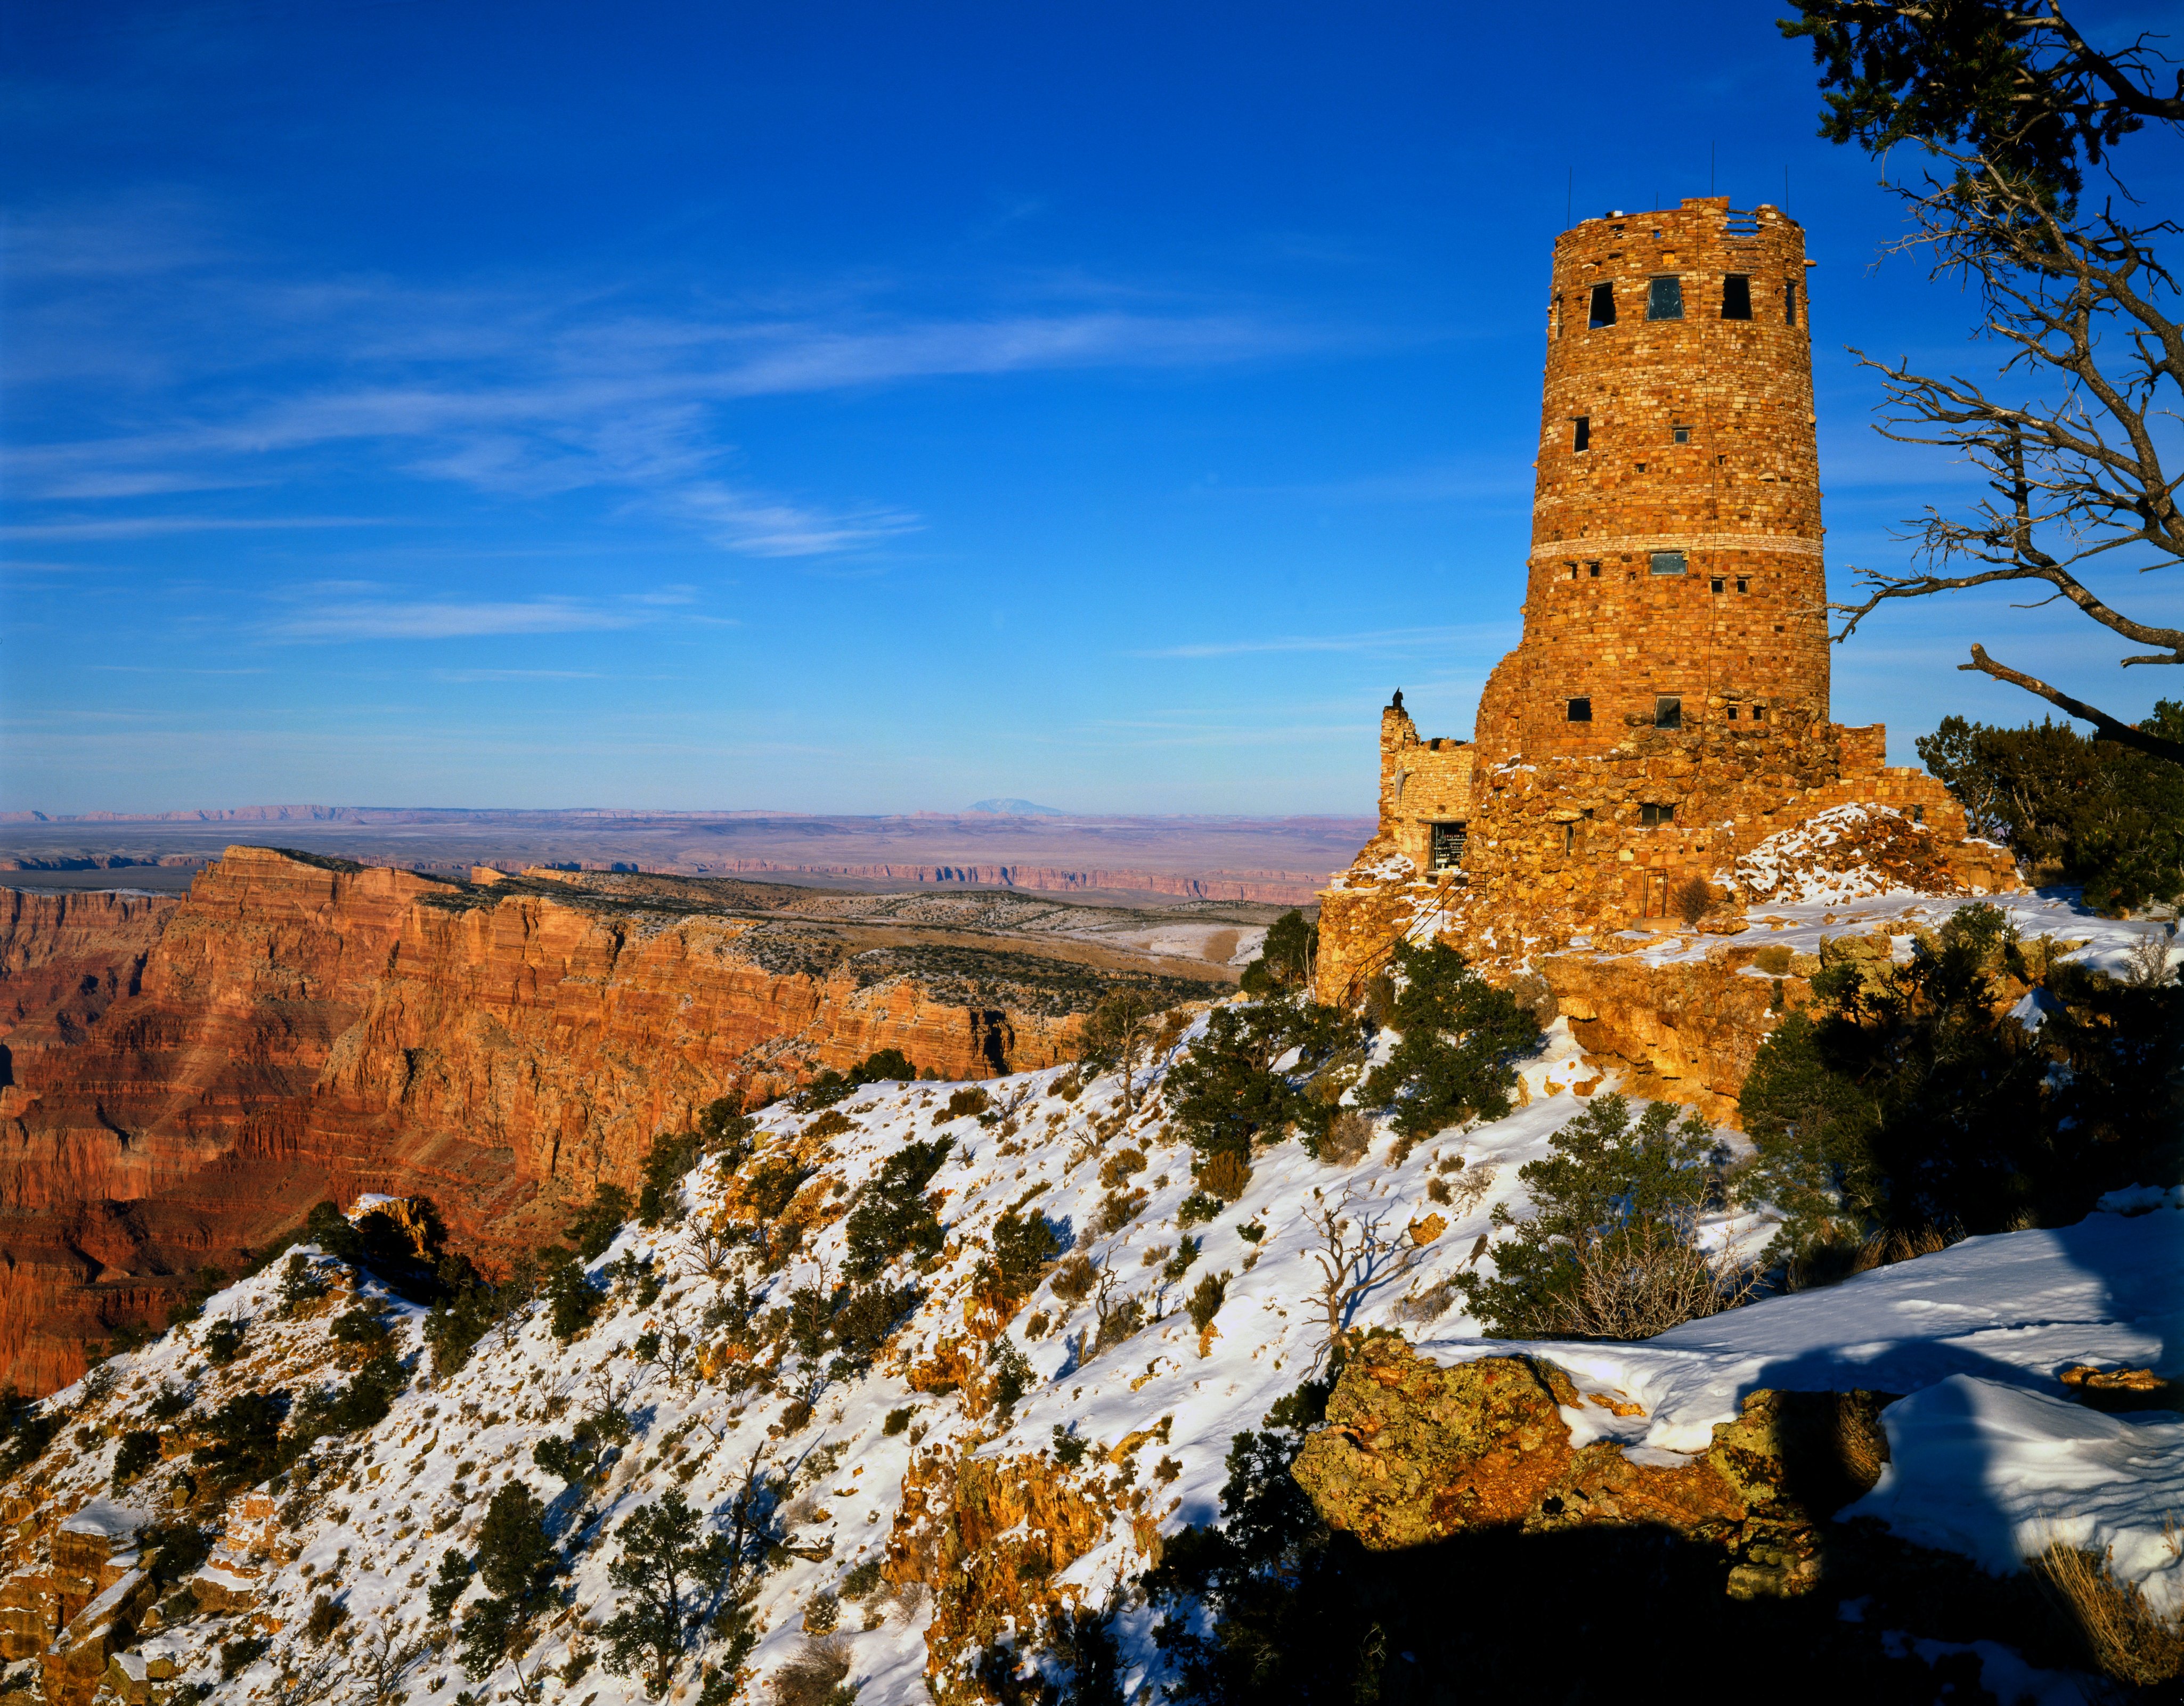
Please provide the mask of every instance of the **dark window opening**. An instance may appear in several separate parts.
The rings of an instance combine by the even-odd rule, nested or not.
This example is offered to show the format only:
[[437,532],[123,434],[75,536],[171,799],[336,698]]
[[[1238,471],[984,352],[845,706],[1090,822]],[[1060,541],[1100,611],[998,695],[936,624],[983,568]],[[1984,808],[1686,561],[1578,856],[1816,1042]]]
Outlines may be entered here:
[[1681,576],[1686,572],[1686,555],[1680,550],[1654,551],[1650,554],[1651,574],[1657,576]]
[[1641,806],[1641,822],[1642,827],[1657,827],[1674,823],[1675,807],[1673,804],[1659,803],[1646,803]]
[[1747,594],[1749,590],[1749,577],[1737,577],[1736,584],[1736,591],[1740,594]]
[[1749,275],[1730,274],[1724,277],[1721,318],[1747,321],[1753,318]]
[[1613,283],[1602,282],[1592,287],[1590,307],[1589,324],[1591,328],[1610,326],[1617,322]]
[[1461,869],[1467,839],[1467,823],[1457,822],[1435,822],[1430,825],[1430,850],[1431,870],[1437,873]]
[[1751,709],[1751,720],[1756,722],[1765,721],[1765,710],[1763,706],[1756,705]]
[[1691,442],[1692,428],[1687,425],[1672,425],[1672,442],[1678,444],[1686,444]]
[[1923,825],[1925,820],[1925,808],[1922,806],[1914,806],[1913,810],[1913,821],[1914,824]]
[[1725,708],[1725,713],[1727,720],[1731,721],[1738,720],[1739,715],[1739,706],[1734,703],[1730,703]]
[[1599,578],[1601,574],[1601,563],[1596,560],[1588,560],[1585,566],[1589,578]]
[[1574,561],[1568,564],[1569,572],[1568,577],[1574,581],[1579,578],[1580,573],[1579,565]]
[[1663,695],[1657,696],[1654,725],[1657,728],[1674,730],[1681,728],[1681,706],[1680,696]]
[[1574,450],[1580,452],[1589,449],[1590,441],[1590,416],[1574,417]]
[[1563,851],[1567,856],[1574,851],[1575,838],[1575,823],[1567,822],[1563,826]]
[[1635,465],[1636,471],[1641,472],[1646,471],[1647,465],[1641,460]]
[[1567,700],[1567,720],[1573,722],[1590,722],[1592,719],[1591,707],[1589,697],[1575,697]]
[[1713,577],[1710,581],[1710,591],[1713,594],[1719,594],[1723,593],[1724,589],[1724,580],[1721,577]]
[[1797,323],[1797,286],[1795,281],[1786,282],[1784,288],[1784,308],[1786,324],[1793,326]]
[[1649,282],[1646,316],[1649,321],[1680,320],[1685,316],[1680,278],[1674,275],[1652,277]]

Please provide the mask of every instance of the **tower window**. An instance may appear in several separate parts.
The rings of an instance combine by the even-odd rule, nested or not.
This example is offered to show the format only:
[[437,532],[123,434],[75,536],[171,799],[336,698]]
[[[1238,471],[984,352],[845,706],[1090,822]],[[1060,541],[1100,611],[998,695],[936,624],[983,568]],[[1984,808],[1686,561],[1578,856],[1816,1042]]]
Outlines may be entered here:
[[1575,697],[1566,700],[1567,721],[1573,722],[1590,722],[1592,719],[1591,705],[1589,697]]
[[1650,554],[1651,573],[1655,576],[1681,576],[1686,572],[1686,555],[1680,550],[1654,551]]
[[1430,867],[1435,873],[1461,869],[1467,839],[1467,823],[1441,822],[1430,824]]
[[1726,720],[1732,721],[1739,720],[1740,708],[1735,702],[1730,702],[1725,708]]
[[1599,578],[1601,575],[1601,563],[1596,560],[1586,561],[1585,567],[1589,578]]
[[1589,449],[1590,443],[1590,416],[1574,417],[1573,449],[1581,453]]
[[1681,728],[1681,707],[1680,696],[1663,695],[1657,697],[1653,725],[1658,728],[1673,730]]
[[1646,803],[1641,806],[1641,823],[1642,827],[1657,827],[1674,823],[1675,807],[1672,803]]
[[1750,584],[1748,577],[1737,577],[1736,583],[1736,591],[1740,594],[1746,594],[1749,592]]
[[1784,288],[1784,309],[1786,324],[1793,326],[1797,323],[1797,286],[1794,280],[1786,282]]
[[1751,709],[1751,720],[1755,723],[1767,720],[1764,705],[1754,705]]
[[1710,581],[1710,592],[1718,595],[1724,591],[1724,580],[1721,577],[1713,577]]
[[1567,856],[1574,851],[1575,838],[1575,824],[1572,822],[1565,822],[1563,827],[1563,852]]
[[1680,320],[1684,315],[1680,277],[1672,275],[1654,276],[1649,282],[1646,315],[1648,321]]
[[1571,562],[1567,565],[1568,571],[1568,577],[1574,581],[1579,578],[1580,573],[1579,565],[1574,562]]
[[1750,278],[1747,275],[1730,274],[1724,276],[1721,317],[1724,319],[1750,321],[1752,317]]
[[1591,329],[1609,326],[1617,323],[1613,283],[1602,282],[1591,287],[1589,322]]
[[1672,443],[1678,444],[1687,444],[1691,442],[1692,428],[1687,425],[1674,425],[1672,428]]

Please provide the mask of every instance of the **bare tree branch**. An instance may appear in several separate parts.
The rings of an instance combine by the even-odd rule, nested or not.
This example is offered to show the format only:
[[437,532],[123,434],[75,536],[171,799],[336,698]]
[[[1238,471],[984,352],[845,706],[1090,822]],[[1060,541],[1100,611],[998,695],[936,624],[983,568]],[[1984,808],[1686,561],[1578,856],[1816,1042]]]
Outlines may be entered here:
[[[2184,566],[2184,458],[2177,457],[2176,401],[2184,392],[2184,323],[2167,309],[2178,288],[2154,244],[2180,233],[2175,221],[2130,222],[2109,208],[2079,215],[1982,153],[1930,148],[1955,173],[1903,189],[1914,227],[1893,249],[1928,254],[1934,272],[1976,288],[1983,305],[1982,334],[2005,351],[1997,372],[2032,393],[2023,400],[2003,400],[1995,382],[1920,374],[1852,352],[1880,376],[1886,399],[1878,430],[1892,441],[1947,449],[1987,475],[1986,495],[1952,513],[1930,506],[1906,527],[1919,571],[1857,571],[1864,598],[1830,606],[1844,619],[1835,638],[1843,641],[1882,603],[2016,581],[2044,583],[2092,622],[2153,651],[2122,658],[2120,664],[2184,664],[2184,631],[2121,611],[2085,583],[2082,569],[2131,549],[2141,572]],[[2103,735],[2169,757],[2173,743],[2147,735],[2031,677],[1985,661],[1966,666],[2031,690],[2095,724]]]
[[2093,723],[2099,736],[2179,764],[2184,764],[2184,744],[2148,733],[2068,694],[2033,677],[1994,661],[1979,644],[1971,647],[1972,662],[1957,666],[1961,671],[1980,672],[2020,687],[2053,703],[2071,715]]

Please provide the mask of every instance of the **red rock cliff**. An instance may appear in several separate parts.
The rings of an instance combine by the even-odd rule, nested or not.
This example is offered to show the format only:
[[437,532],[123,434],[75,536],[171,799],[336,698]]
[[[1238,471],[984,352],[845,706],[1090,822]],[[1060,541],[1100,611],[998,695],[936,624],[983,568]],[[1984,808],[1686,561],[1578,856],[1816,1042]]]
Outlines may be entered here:
[[714,1096],[740,1088],[765,1093],[889,1045],[952,1078],[1064,1059],[1079,1021],[943,1003],[905,976],[863,984],[854,970],[755,951],[769,928],[763,921],[527,890],[472,889],[394,869],[353,867],[235,846],[178,901],[103,895],[50,897],[0,890],[0,1378],[45,1391],[81,1371],[82,1340],[159,1313],[200,1263],[225,1263],[293,1224],[314,1201],[368,1190],[432,1196],[459,1240],[495,1253],[541,1242],[600,1179],[631,1181],[652,1138]]

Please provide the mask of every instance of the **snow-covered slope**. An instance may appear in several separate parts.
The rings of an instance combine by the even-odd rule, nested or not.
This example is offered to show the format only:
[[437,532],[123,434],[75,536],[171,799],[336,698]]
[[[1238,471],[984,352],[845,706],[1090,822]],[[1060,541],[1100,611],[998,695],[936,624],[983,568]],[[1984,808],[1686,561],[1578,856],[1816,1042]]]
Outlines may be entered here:
[[[1151,1536],[1217,1516],[1228,1443],[1318,1366],[1328,1339],[1311,1214],[1334,1205],[1414,1266],[1362,1295],[1346,1325],[1393,1328],[1442,1361],[1508,1352],[1456,1310],[1443,1282],[1473,1263],[1489,1265],[1493,1207],[1522,1201],[1518,1170],[1581,1105],[1567,1086],[1587,1077],[1561,1027],[1524,1073],[1529,1102],[1500,1122],[1422,1144],[1398,1163],[1384,1136],[1354,1165],[1321,1164],[1292,1142],[1262,1153],[1241,1198],[1208,1224],[1179,1226],[1192,1157],[1164,1128],[1159,1063],[1140,1076],[1130,1112],[1112,1076],[1081,1090],[1060,1070],[989,1081],[987,1117],[946,1118],[952,1084],[875,1085],[841,1106],[850,1128],[814,1135],[815,1117],[778,1106],[760,1117],[760,1145],[799,1149],[817,1174],[796,1200],[811,1228],[796,1257],[774,1273],[703,1247],[731,1189],[710,1162],[689,1174],[674,1224],[626,1227],[591,1271],[621,1267],[605,1313],[568,1344],[555,1340],[543,1303],[510,1319],[451,1376],[431,1378],[429,1354],[382,1424],[317,1447],[317,1473],[231,1507],[225,1543],[206,1567],[237,1608],[158,1627],[115,1662],[128,1677],[203,1685],[219,1699],[298,1699],[298,1678],[335,1675],[304,1625],[319,1595],[338,1597],[353,1635],[430,1636],[425,1592],[446,1549],[471,1547],[492,1490],[514,1478],[537,1489],[568,1564],[561,1603],[522,1660],[522,1687],[581,1706],[649,1698],[643,1679],[606,1673],[598,1631],[620,1597],[609,1574],[624,1519],[674,1489],[716,1514],[756,1471],[774,1473],[784,1546],[757,1586],[753,1700],[768,1677],[818,1648],[836,1656],[862,1706],[928,1699],[928,1664],[961,1664],[961,1650],[929,1639],[934,1605],[903,1567],[938,1488],[979,1460],[1023,1480],[1062,1436],[1089,1442],[1065,1565],[1039,1589],[1100,1604],[1125,1589],[1118,1628],[1131,1691],[1161,1677],[1147,1614],[1126,1604]],[[1764,1302],[1637,1346],[1535,1345],[1586,1391],[1620,1393],[1638,1413],[1566,1409],[1574,1428],[1663,1455],[1692,1452],[1758,1386],[1865,1387],[1908,1395],[1884,1413],[1896,1459],[1866,1508],[1912,1537],[2006,1569],[2053,1537],[2114,1547],[2118,1572],[2176,1604],[2179,1565],[2162,1543],[2164,1513],[2184,1505],[2184,1424],[2169,1413],[2099,1416],[2067,1401],[2056,1374],[2070,1363],[2126,1363],[2183,1374],[2184,1209],[2158,1192],[2067,1229],[1981,1239],[1824,1291]],[[925,1299],[868,1372],[824,1380],[805,1412],[800,1378],[743,1385],[710,1348],[705,1312],[745,1283],[753,1318],[846,1268],[846,1213],[880,1163],[910,1140],[955,1140],[929,1189],[942,1193],[947,1246],[918,1278]],[[326,1379],[328,1312],[284,1319],[269,1274],[215,1296],[204,1317],[49,1401],[75,1429],[135,1429],[158,1391],[188,1386],[200,1416],[234,1392]],[[1044,1280],[1000,1330],[1034,1371],[1011,1411],[994,1405],[973,1276],[1003,1213],[1038,1209],[1107,1276],[1107,1310],[1136,1298],[1144,1324],[1096,1354],[1098,1296],[1063,1299]],[[609,1474],[587,1494],[534,1465],[536,1443],[599,1405],[627,1415],[633,1431]],[[93,1431],[36,1468],[47,1512],[77,1511],[105,1491],[114,1447]],[[450,1645],[415,1654],[393,1698],[446,1703],[469,1687]],[[833,1633],[824,1597],[895,1542],[894,1587],[840,1606]],[[710,1343],[705,1358],[672,1374],[638,1341],[683,1330]],[[244,1355],[224,1369],[206,1366],[205,1333],[221,1317],[251,1324]],[[1209,1332],[1191,1324],[1184,1296],[1209,1272],[1232,1276]],[[120,1497],[145,1511],[172,1501],[179,1455]],[[421,1315],[369,1285],[410,1352],[421,1352]],[[694,1700],[721,1641],[699,1637],[675,1686]],[[223,1680],[219,1648],[255,1628],[270,1647]],[[1165,1276],[1186,1231],[1203,1246],[1178,1279]],[[757,1356],[790,1375],[813,1372],[777,1345]],[[1763,1243],[1764,1229],[1724,1219],[1713,1235]],[[629,1257],[662,1282],[648,1303]],[[517,1684],[504,1670],[480,1698]]]

